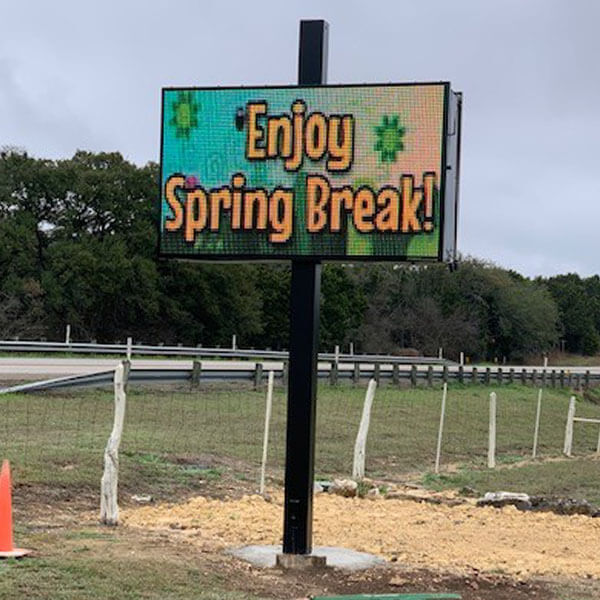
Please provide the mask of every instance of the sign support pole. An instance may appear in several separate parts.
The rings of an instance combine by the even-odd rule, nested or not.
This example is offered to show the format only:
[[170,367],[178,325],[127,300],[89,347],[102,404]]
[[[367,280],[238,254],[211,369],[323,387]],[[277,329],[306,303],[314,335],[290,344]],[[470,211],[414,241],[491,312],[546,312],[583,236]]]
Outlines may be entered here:
[[[320,291],[321,267],[320,260],[292,260],[290,315],[290,363],[289,367],[284,518],[283,553],[304,555],[312,553],[312,519],[317,377],[317,358],[319,335]],[[298,85],[320,85],[326,83],[327,69],[328,25],[324,20],[300,21],[299,68]]]

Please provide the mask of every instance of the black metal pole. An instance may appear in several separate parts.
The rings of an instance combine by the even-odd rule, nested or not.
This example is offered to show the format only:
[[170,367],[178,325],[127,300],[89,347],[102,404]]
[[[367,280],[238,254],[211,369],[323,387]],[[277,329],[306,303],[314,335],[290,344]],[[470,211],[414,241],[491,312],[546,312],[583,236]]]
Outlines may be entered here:
[[[312,550],[312,519],[317,377],[317,358],[319,335],[320,291],[321,265],[318,260],[292,260],[292,271],[290,313],[290,362],[289,366],[284,521],[283,552],[290,554],[310,554]],[[323,19],[300,22],[299,66],[298,85],[319,85],[326,82],[328,34],[328,25]]]

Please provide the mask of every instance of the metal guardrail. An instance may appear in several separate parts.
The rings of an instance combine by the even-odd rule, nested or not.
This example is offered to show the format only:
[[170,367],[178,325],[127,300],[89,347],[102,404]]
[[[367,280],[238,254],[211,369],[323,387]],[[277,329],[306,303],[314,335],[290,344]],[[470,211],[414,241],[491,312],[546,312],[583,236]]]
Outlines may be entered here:
[[[353,369],[338,369],[333,362],[329,367],[320,366],[318,373],[319,379],[328,379],[332,384],[342,379],[358,382],[365,379],[388,380],[398,384],[408,381],[414,387],[420,381],[430,385],[444,381],[468,384],[481,383],[491,385],[501,385],[509,383],[518,383],[548,387],[572,387],[600,385],[600,374],[583,369],[572,370],[560,369],[505,369],[501,368],[453,367],[434,368],[433,366],[421,367],[413,366],[409,369],[402,369],[397,365],[376,363],[367,365],[357,363]],[[196,376],[196,384],[212,382],[245,381],[254,381],[255,388],[263,383],[265,372],[261,363],[257,363],[253,368],[220,369],[216,368],[200,369],[195,373],[194,369],[170,369],[132,368],[129,377],[129,384],[193,383]],[[12,386],[0,390],[0,394],[13,393],[25,393],[53,389],[112,385],[114,370],[110,370],[92,374],[64,377]],[[274,369],[276,379],[283,379],[286,373],[285,368],[279,367]]]
[[[132,355],[143,356],[164,356],[203,357],[233,359],[270,359],[283,361],[288,359],[288,351],[282,351],[247,349],[237,349],[202,347],[132,344],[131,349]],[[41,353],[52,353],[56,352],[82,354],[101,354],[126,355],[128,351],[128,344],[99,344],[91,342],[75,342],[77,343],[3,340],[0,344],[0,352]],[[457,364],[451,361],[434,357],[360,354],[348,354],[320,353],[317,358],[321,361],[331,361],[336,360],[341,363],[368,362],[372,363],[434,365]]]

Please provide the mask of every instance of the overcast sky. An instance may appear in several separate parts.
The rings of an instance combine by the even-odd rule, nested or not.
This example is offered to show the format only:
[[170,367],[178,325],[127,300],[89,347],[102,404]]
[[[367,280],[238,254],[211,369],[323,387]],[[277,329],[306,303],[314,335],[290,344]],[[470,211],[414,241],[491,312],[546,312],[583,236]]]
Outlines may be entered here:
[[449,80],[464,96],[459,247],[462,253],[487,259],[530,276],[574,272],[585,276],[600,273],[600,156],[600,0],[443,0],[262,2],[123,0],[84,1],[3,0],[0,15],[0,145],[17,145],[42,158],[70,157],[76,149],[118,151],[139,165],[159,157],[161,86],[283,84],[297,83],[298,21],[303,18],[325,18],[330,24],[329,83],[424,81]]

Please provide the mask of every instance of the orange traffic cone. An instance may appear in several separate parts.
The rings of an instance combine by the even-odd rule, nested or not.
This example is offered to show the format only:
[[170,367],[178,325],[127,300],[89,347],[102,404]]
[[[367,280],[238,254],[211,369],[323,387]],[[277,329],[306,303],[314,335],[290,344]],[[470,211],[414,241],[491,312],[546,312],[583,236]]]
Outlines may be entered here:
[[11,499],[11,483],[10,468],[8,460],[4,460],[0,472],[0,558],[19,557],[25,556],[31,552],[30,550],[20,549],[13,548],[12,506]]

